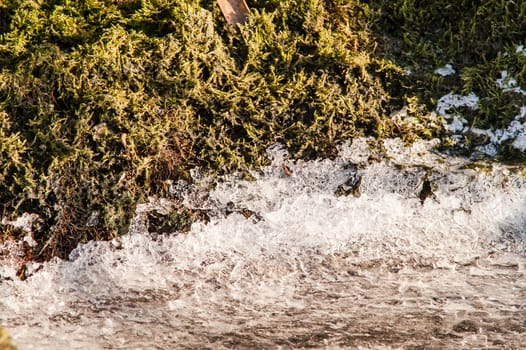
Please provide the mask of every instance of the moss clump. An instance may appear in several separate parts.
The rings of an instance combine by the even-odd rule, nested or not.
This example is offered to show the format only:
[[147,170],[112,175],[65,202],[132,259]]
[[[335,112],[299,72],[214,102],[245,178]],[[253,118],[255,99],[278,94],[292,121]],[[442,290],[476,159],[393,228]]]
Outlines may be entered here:
[[[166,180],[189,178],[188,170],[198,165],[210,171],[221,172],[265,164],[265,149],[274,142],[284,143],[295,157],[333,156],[340,140],[365,135],[379,137],[401,136],[409,142],[420,137],[434,137],[442,132],[440,120],[430,112],[443,92],[483,89],[488,83],[480,72],[485,69],[496,72],[512,58],[502,54],[521,39],[523,19],[512,17],[513,11],[523,10],[523,5],[490,1],[483,4],[437,2],[427,5],[412,1],[304,0],[249,0],[253,12],[246,26],[228,27],[214,1],[128,0],[6,0],[0,6],[0,202],[3,216],[12,221],[23,213],[37,213],[40,219],[32,232],[38,244],[33,255],[38,258],[66,257],[77,243],[93,239],[109,239],[125,232],[136,204],[151,195],[168,195]],[[446,62],[464,69],[459,78],[438,77],[431,72]],[[184,211],[166,219],[166,230],[188,226],[188,216]],[[489,109],[472,120],[482,120],[492,113]],[[524,72],[518,68],[514,72],[522,83]],[[515,68],[523,60],[517,54]],[[409,67],[415,74],[406,75]]]
[[161,214],[157,212],[150,212],[147,217],[148,225],[148,230],[150,233],[163,234],[168,234],[176,232],[185,232],[189,230],[191,226],[191,224],[197,220],[205,221],[209,221],[208,213],[204,210],[193,210],[182,208],[181,208],[170,211],[169,213]]
[[3,350],[16,350],[17,348],[13,345],[10,334],[9,335],[8,331],[1,327],[0,328],[0,349]]

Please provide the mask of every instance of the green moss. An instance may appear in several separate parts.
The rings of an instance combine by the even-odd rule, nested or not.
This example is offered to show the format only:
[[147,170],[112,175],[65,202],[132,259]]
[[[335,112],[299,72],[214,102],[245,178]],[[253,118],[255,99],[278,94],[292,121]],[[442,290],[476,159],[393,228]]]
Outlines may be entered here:
[[[354,0],[250,0],[252,13],[246,26],[228,27],[214,1],[124,0],[10,0],[0,3],[0,202],[4,216],[13,219],[25,212],[36,213],[42,218],[35,232],[37,258],[66,257],[75,244],[92,239],[109,239],[125,232],[136,204],[149,196],[166,194],[166,180],[186,178],[190,169],[198,165],[211,172],[241,170],[266,163],[265,150],[273,142],[283,142],[295,157],[305,158],[335,156],[337,145],[343,140],[364,135],[383,137],[400,136],[409,143],[418,138],[431,138],[443,133],[440,117],[431,113],[438,98],[449,92],[475,91],[483,101],[479,110],[467,116],[474,126],[505,126],[522,100],[497,88],[493,81],[505,68],[523,85],[525,58],[512,49],[524,39],[524,5],[517,2],[488,1],[478,5],[471,2],[362,1]],[[163,220],[167,230],[185,228],[195,217],[182,210]],[[446,63],[452,63],[460,74],[442,78],[432,72]]]

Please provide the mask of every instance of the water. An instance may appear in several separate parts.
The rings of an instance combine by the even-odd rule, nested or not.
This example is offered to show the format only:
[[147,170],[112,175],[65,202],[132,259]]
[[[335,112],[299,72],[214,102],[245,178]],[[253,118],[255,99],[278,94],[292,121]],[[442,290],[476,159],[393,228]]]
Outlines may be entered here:
[[[4,277],[14,276],[15,263],[11,257],[2,261],[0,289],[0,323],[8,328],[21,349],[162,349],[183,348],[238,349],[346,348],[377,349],[518,349],[526,343],[526,182],[514,170],[498,164],[473,165],[465,160],[430,152],[431,143],[420,143],[405,149],[397,140],[385,141],[385,156],[372,155],[365,140],[341,147],[338,159],[292,162],[278,145],[269,151],[273,164],[254,175],[257,181],[243,181],[233,176],[225,178],[209,191],[206,178],[194,186],[184,199],[185,205],[208,210],[211,222],[195,224],[188,234],[158,235],[146,232],[141,218],[149,206],[141,206],[129,235],[113,242],[91,242],[74,250],[69,261],[49,262],[24,282]],[[359,182],[359,193],[337,196],[341,184]],[[426,180],[432,193],[421,193]],[[287,165],[292,173],[289,177],[282,165]],[[226,216],[226,208],[234,213]],[[254,215],[245,217],[249,209]]]

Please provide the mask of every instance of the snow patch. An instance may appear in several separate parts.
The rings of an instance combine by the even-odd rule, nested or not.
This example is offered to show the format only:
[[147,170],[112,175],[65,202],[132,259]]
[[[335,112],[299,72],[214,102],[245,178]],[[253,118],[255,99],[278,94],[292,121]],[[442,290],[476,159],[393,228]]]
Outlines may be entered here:
[[450,116],[447,111],[453,108],[463,107],[467,107],[477,111],[478,107],[479,98],[473,92],[468,95],[461,95],[450,93],[440,98],[437,104],[437,113],[438,113],[447,117]]
[[509,76],[507,70],[506,72],[505,70],[501,72],[501,78],[496,80],[496,85],[500,88],[505,92],[511,92],[518,93],[524,95],[526,95],[526,91],[522,90],[522,89],[518,84],[516,79],[511,76]]
[[437,74],[443,76],[448,76],[456,73],[455,69],[453,68],[451,64],[447,64],[443,67],[439,68],[434,71],[436,75]]

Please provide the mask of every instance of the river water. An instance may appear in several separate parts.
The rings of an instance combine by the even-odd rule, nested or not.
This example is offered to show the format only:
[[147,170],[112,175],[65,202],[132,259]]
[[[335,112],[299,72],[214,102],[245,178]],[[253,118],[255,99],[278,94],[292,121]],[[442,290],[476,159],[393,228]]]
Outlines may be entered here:
[[253,174],[255,181],[246,181],[235,176],[225,177],[212,188],[196,174],[196,183],[178,194],[186,206],[208,211],[211,221],[194,224],[190,232],[170,235],[147,233],[141,218],[154,204],[140,206],[130,234],[112,242],[91,242],[75,250],[68,261],[48,262],[24,282],[14,278],[16,264],[7,257],[2,260],[0,288],[0,324],[8,328],[20,349],[283,349],[306,348],[335,349],[521,349],[526,343],[526,182],[515,169],[498,164],[474,162],[432,151],[432,142],[418,143],[408,149],[395,139],[385,141],[383,154],[372,154],[364,138],[343,146],[335,160],[292,161],[278,145],[268,151],[273,164]]

